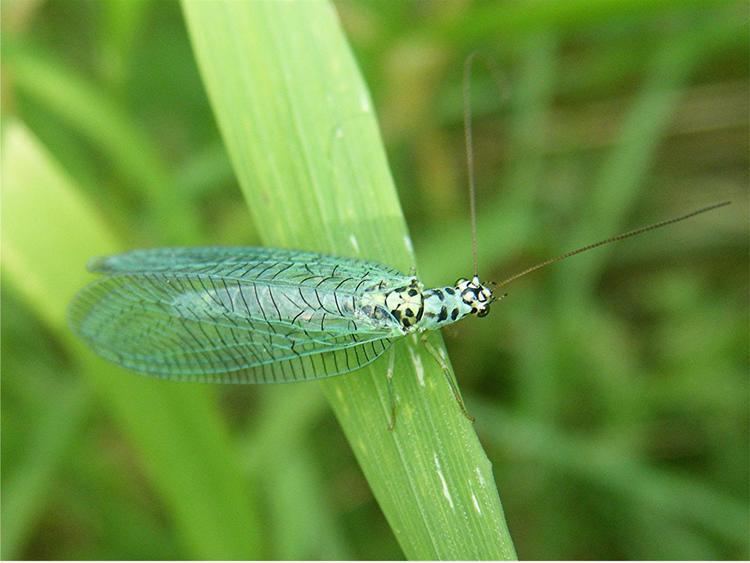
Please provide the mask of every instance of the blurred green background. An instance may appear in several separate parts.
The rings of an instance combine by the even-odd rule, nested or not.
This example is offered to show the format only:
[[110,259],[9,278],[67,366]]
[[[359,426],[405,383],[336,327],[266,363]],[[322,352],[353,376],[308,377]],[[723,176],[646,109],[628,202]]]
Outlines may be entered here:
[[[748,386],[748,7],[744,2],[610,0],[595,2],[372,2],[348,0],[335,5],[372,94],[423,279],[429,285],[447,284],[472,271],[463,143],[461,75],[466,54],[478,48],[497,63],[499,81],[478,66],[472,81],[478,190],[480,270],[485,279],[500,279],[553,254],[723,199],[735,201],[730,208],[558,265],[517,282],[489,317],[445,330],[451,360],[489,457],[518,554],[522,559],[704,559],[749,558],[750,390]],[[43,230],[32,211],[3,207],[2,348],[2,552],[3,558],[154,559],[219,557],[228,552],[268,558],[397,559],[403,556],[316,384],[275,388],[183,386],[139,378],[99,364],[73,342],[52,303],[24,272],[24,263],[4,243],[14,229]],[[7,161],[7,154],[40,154],[67,178],[76,202],[127,248],[179,244],[257,244],[257,237],[218,134],[177,2],[140,0],[80,1],[4,0],[2,4],[3,185],[10,167],[22,178],[45,179],[38,160]],[[78,273],[87,256],[50,254],[44,261]],[[21,124],[35,149],[9,149],[8,132]],[[156,398],[174,397],[166,411],[181,415],[170,419]],[[181,494],[186,490],[204,491],[208,499]],[[195,463],[174,466],[180,455]],[[97,239],[97,249],[116,245]]]

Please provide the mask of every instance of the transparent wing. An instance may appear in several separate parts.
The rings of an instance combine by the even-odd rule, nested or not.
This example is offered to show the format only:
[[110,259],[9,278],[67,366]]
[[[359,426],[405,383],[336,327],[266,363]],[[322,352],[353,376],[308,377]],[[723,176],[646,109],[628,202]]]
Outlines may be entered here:
[[166,378],[218,382],[263,383],[316,379],[346,373],[370,363],[384,352],[398,333],[396,323],[376,322],[357,313],[357,296],[373,288],[406,282],[408,278],[391,269],[368,262],[338,259],[310,253],[256,249],[221,248],[217,249],[165,249],[138,251],[97,261],[93,269],[112,274],[84,288],[72,302],[69,314],[72,328],[100,355],[128,368]]
[[174,273],[207,273],[217,275],[243,276],[249,279],[261,279],[270,277],[274,272],[263,272],[263,268],[279,264],[290,267],[285,275],[302,274],[330,275],[333,270],[343,275],[358,276],[370,270],[378,280],[392,280],[398,283],[409,278],[394,268],[374,262],[304,251],[258,247],[178,247],[137,250],[111,256],[95,258],[89,263],[89,271],[108,274],[127,273],[169,272]]

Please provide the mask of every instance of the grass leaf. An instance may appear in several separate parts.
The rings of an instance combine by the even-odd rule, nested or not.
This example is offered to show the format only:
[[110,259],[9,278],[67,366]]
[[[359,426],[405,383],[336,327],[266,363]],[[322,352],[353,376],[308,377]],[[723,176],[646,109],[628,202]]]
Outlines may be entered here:
[[[171,385],[135,376],[96,359],[74,340],[65,323],[65,311],[70,298],[89,278],[85,271],[85,262],[92,256],[115,252],[120,246],[80,195],[77,189],[28,131],[16,121],[5,125],[3,144],[4,199],[2,263],[4,272],[39,316],[44,319],[81,365],[83,373],[105,401],[120,426],[140,453],[147,474],[173,516],[189,558],[260,558],[260,529],[238,461],[233,459],[225,429],[208,388],[201,386]],[[3,377],[20,377],[24,375],[11,373]]]
[[[199,65],[241,187],[265,245],[293,247],[372,259],[408,271],[413,265],[411,245],[380,140],[370,98],[330,5],[320,2],[208,3],[189,0],[182,2]],[[410,339],[397,344],[395,385],[399,410],[396,431],[388,432],[389,403],[385,378],[387,357],[364,370],[326,381],[322,384],[374,493],[407,557],[414,559],[508,559],[516,556],[507,530],[489,462],[470,423],[462,415],[439,366],[418,341]],[[432,335],[433,343],[440,344],[439,335]]]
[[4,560],[21,558],[23,546],[33,532],[33,528],[45,506],[45,502],[59,462],[83,425],[91,403],[91,394],[88,388],[81,384],[72,386],[56,396],[56,401],[45,410],[34,428],[22,459],[17,460],[16,465],[3,476],[3,491],[2,513],[3,527],[2,556]]
[[171,174],[148,138],[135,126],[133,117],[129,115],[106,93],[100,90],[62,62],[49,59],[24,49],[10,49],[7,63],[13,77],[14,85],[22,94],[36,101],[46,110],[70,124],[72,130],[88,140],[98,149],[117,171],[122,178],[150,204],[147,208],[155,217],[152,222],[159,225],[161,231],[170,243],[189,243],[199,239],[200,227],[196,211],[189,207],[174,188]]

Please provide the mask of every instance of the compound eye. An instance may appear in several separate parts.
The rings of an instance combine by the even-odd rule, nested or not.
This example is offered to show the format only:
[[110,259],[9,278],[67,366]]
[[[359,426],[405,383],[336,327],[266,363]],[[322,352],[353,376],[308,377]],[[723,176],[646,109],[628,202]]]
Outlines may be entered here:
[[464,302],[470,305],[472,305],[477,298],[476,293],[471,289],[466,289],[461,292],[461,297]]
[[488,315],[490,311],[490,307],[488,305],[487,307],[481,310],[477,313],[477,317],[484,317]]

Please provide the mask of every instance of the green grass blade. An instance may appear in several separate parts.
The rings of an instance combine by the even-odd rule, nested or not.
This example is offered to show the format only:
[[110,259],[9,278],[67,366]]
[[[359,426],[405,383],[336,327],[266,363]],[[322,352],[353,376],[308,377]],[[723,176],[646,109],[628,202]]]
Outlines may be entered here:
[[[642,87],[623,122],[617,143],[604,161],[592,192],[588,195],[580,214],[580,219],[564,248],[573,248],[587,241],[593,241],[626,229],[625,220],[648,185],[646,181],[660,142],[666,133],[672,115],[692,73],[705,58],[716,49],[734,41],[739,29],[730,14],[724,14],[704,30],[687,34],[676,40],[671,38],[659,49],[651,62]],[[574,301],[589,292],[610,256],[618,251],[615,244],[570,261],[558,274],[565,297]],[[708,200],[675,210],[677,214],[716,201]]]
[[[275,557],[282,560],[316,559],[351,560],[352,556],[343,539],[342,524],[331,509],[335,504],[332,498],[325,498],[320,471],[308,446],[288,439],[282,446],[293,446],[283,450],[277,449],[274,464],[279,470],[265,477],[264,481],[273,493],[268,503],[276,534],[274,545],[278,546]],[[315,514],[314,525],[310,525],[310,514]]]
[[59,462],[82,426],[91,403],[91,393],[88,387],[79,384],[72,386],[56,396],[56,401],[47,408],[31,433],[32,437],[25,450],[23,459],[15,460],[13,466],[4,468],[3,474],[2,531],[2,560],[18,559],[23,556],[23,547],[31,534],[44,505],[55,472],[58,468]]
[[730,496],[697,480],[648,465],[633,455],[625,453],[603,440],[581,437],[561,431],[546,423],[503,412],[478,399],[478,412],[482,413],[483,419],[479,424],[486,432],[489,439],[498,446],[527,458],[533,463],[543,464],[581,479],[641,506],[643,512],[665,514],[677,522],[686,522],[706,530],[747,552],[748,546],[747,526],[750,519],[749,508]]
[[492,3],[479,4],[462,18],[447,22],[433,34],[471,45],[481,38],[529,34],[552,28],[572,34],[583,28],[616,19],[627,20],[645,19],[680,10],[697,12],[701,10],[705,11],[717,5],[732,4],[723,0],[664,0],[657,2],[650,0],[600,0],[593,3],[587,0],[568,0],[564,1],[544,1],[531,4],[523,3],[512,3],[498,11]]
[[[89,278],[85,271],[85,263],[89,257],[113,252],[121,248],[62,171],[24,127],[15,122],[5,125],[3,144],[3,188],[2,261],[3,271],[24,296],[34,312],[44,319],[81,365],[82,372],[106,402],[115,419],[139,452],[147,474],[168,508],[183,542],[186,557],[199,559],[260,558],[260,528],[251,508],[251,499],[238,462],[231,453],[226,432],[208,389],[200,386],[162,384],[124,372],[95,359],[74,340],[65,323],[65,309],[71,297]],[[25,374],[3,373],[4,378],[21,377]]]
[[164,237],[172,244],[193,242],[199,238],[200,227],[197,215],[177,193],[169,170],[148,138],[133,124],[134,118],[126,114],[112,98],[60,61],[54,61],[20,48],[9,48],[6,64],[12,77],[14,86],[21,95],[33,99],[45,109],[63,120],[77,133],[92,142],[124,180],[149,203],[148,209],[156,218],[152,223],[160,225]]
[[[370,99],[331,6],[322,2],[217,2],[184,1],[183,7],[203,78],[243,192],[264,242],[270,246],[297,247],[377,260],[408,271],[413,264],[410,243],[378,133]],[[372,367],[322,384],[374,493],[407,557],[414,559],[506,559],[515,557],[489,463],[471,424],[462,416],[440,369],[417,340],[397,345],[395,384],[399,408],[396,432],[388,432],[389,403],[385,378],[387,358]]]

